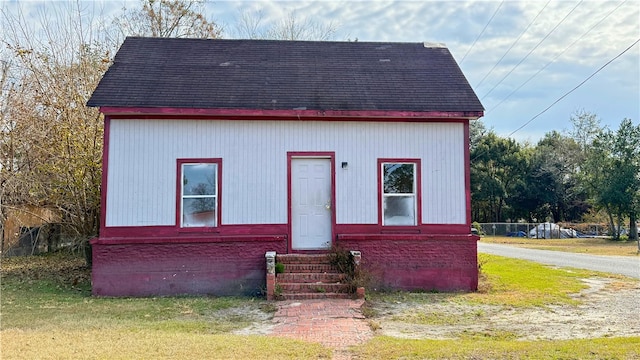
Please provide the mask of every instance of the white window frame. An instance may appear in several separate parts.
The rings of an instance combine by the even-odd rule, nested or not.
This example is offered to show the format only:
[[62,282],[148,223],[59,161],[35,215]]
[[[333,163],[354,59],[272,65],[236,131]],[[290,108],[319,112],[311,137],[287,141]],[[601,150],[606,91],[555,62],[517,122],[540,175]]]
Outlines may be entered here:
[[[381,225],[386,226],[415,226],[419,225],[419,188],[418,184],[419,178],[418,174],[419,168],[419,160],[401,160],[385,159],[383,160],[379,160],[380,166],[379,165],[380,187],[380,201]],[[408,193],[389,193],[385,192],[385,174],[384,170],[386,165],[412,165],[413,169],[413,177],[412,192]],[[413,206],[413,224],[389,224],[386,222],[385,209],[385,198],[396,197],[412,198]]]
[[[215,228],[219,226],[220,214],[220,197],[221,163],[221,159],[178,159],[178,189],[178,211],[177,222],[181,230],[211,228]],[[184,194],[185,166],[196,166],[198,165],[213,165],[215,169],[215,185],[213,194],[206,194],[198,195],[192,194]],[[202,226],[204,225],[195,225],[185,224],[184,208],[185,200],[187,199],[214,199],[214,213],[213,224]]]

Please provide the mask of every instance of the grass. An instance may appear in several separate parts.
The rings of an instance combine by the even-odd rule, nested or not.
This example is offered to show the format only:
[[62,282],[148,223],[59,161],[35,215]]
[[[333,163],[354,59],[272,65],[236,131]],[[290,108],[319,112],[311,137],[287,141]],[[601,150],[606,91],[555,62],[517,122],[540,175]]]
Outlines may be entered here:
[[191,359],[195,358],[236,359],[296,358],[325,359],[331,357],[331,350],[318,345],[293,340],[261,336],[232,335],[233,331],[246,327],[255,321],[266,321],[275,310],[273,304],[260,299],[225,297],[97,298],[90,296],[89,270],[83,265],[83,260],[68,254],[60,253],[43,256],[21,257],[2,259],[0,293],[1,316],[0,331],[0,359],[60,358],[105,359]]
[[[595,277],[608,277],[613,279],[609,286],[614,288],[627,286],[633,281],[620,276],[575,269],[560,269],[525,261],[480,253],[479,260],[482,270],[479,293],[460,293],[396,292],[367,294],[371,304],[364,311],[376,325],[376,317],[382,315],[375,312],[375,303],[408,303],[405,311],[391,317],[392,320],[419,325],[464,325],[481,323],[492,315],[481,309],[463,310],[454,315],[449,311],[442,310],[441,306],[448,304],[462,305],[485,304],[496,306],[501,309],[536,307],[544,307],[554,304],[571,306],[580,304],[579,297],[572,296],[587,287],[580,279]],[[503,330],[487,329],[480,331],[463,330],[453,340],[417,340],[378,336],[365,344],[351,348],[354,358],[371,359],[640,359],[640,337],[566,340],[545,340],[529,341],[517,340],[522,335]],[[475,309],[463,305],[460,309]]]
[[577,304],[578,300],[571,296],[588,287],[580,280],[582,279],[596,276],[622,278],[618,276],[599,273],[589,270],[556,268],[528,261],[485,254],[479,254],[479,262],[482,268],[482,274],[478,292],[461,295],[464,300],[478,303],[516,307],[543,306],[553,304]]
[[[235,335],[233,331],[243,328],[255,321],[268,321],[275,308],[272,303],[259,299],[223,297],[96,298],[90,296],[89,270],[83,265],[83,261],[66,253],[42,256],[2,259],[0,291],[0,359],[58,358],[107,359],[189,359],[198,358],[221,359],[331,359],[332,350],[317,344],[275,337]],[[433,358],[466,359],[492,358],[515,359],[577,358],[592,359],[640,359],[640,337],[557,341],[518,341],[517,335],[502,331],[464,332],[456,340],[409,340],[378,336],[367,343],[348,350],[355,359],[426,359]],[[367,293],[371,302],[405,302],[412,306],[434,303],[443,304],[489,304],[510,307],[537,307],[552,304],[575,304],[580,301],[570,295],[583,289],[582,278],[605,275],[583,270],[557,269],[524,261],[483,254],[480,259],[483,273],[480,293]],[[489,315],[480,310],[464,312],[456,316],[442,316],[436,311],[412,312],[411,309],[398,320],[421,325],[479,321]],[[371,325],[376,326],[374,309],[364,308]],[[615,283],[625,283],[624,278],[616,277]]]
[[638,256],[638,245],[636,241],[616,241],[607,239],[595,238],[546,239],[534,239],[511,237],[501,237],[483,236],[480,241],[488,243],[504,244],[521,247],[535,249],[558,251],[598,255],[629,256]]
[[48,358],[65,359],[242,359],[331,359],[331,351],[320,346],[299,341],[273,337],[259,336],[244,336],[225,334],[186,333],[178,331],[160,331],[152,329],[98,329],[87,331],[75,331],[69,330],[52,332],[44,330],[28,331],[16,329],[2,330],[2,359],[44,359]]
[[456,315],[450,314],[446,314],[436,311],[428,311],[424,312],[413,309],[391,317],[391,319],[395,321],[400,321],[422,325],[443,325],[454,324],[462,322],[469,317],[469,313],[457,314]]
[[513,359],[640,359],[640,337],[628,338],[596,339],[588,339],[557,341],[527,341],[462,339],[450,340],[410,340],[379,336],[365,344],[353,349],[356,358],[373,359]]
[[[558,305],[566,304],[576,305],[580,302],[573,295],[588,287],[580,280],[596,276],[613,278],[614,283],[628,281],[622,276],[600,273],[588,270],[574,269],[559,269],[528,261],[487,254],[479,254],[479,262],[482,268],[479,285],[479,291],[474,293],[426,293],[392,292],[373,293],[368,295],[368,299],[375,302],[413,302],[419,304],[455,302],[460,303],[495,305],[509,307],[540,307],[553,304]],[[447,317],[436,319],[438,314],[420,314],[412,313],[417,323],[427,324],[448,323]],[[458,321],[465,317],[474,318],[478,315],[474,313],[469,315],[462,314]]]

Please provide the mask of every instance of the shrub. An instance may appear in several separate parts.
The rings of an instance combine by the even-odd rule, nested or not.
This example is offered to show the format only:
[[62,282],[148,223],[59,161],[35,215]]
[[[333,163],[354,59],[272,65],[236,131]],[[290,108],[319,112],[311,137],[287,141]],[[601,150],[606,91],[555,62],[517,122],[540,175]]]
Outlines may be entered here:
[[333,244],[328,255],[330,263],[339,271],[346,276],[345,281],[349,286],[349,292],[355,292],[358,287],[367,287],[371,282],[371,275],[363,267],[361,263],[360,266],[356,266],[354,262],[353,257],[350,251]]

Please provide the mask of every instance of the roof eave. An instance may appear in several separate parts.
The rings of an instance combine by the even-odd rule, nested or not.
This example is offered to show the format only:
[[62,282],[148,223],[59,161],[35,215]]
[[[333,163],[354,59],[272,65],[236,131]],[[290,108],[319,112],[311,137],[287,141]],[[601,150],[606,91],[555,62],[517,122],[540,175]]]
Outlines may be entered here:
[[404,119],[408,121],[418,121],[422,119],[459,119],[476,120],[484,115],[484,111],[418,111],[376,110],[309,110],[303,109],[281,110],[251,109],[212,109],[157,107],[131,107],[103,106],[99,110],[108,117],[147,117],[151,116],[166,117],[199,117],[267,119],[271,120],[275,118],[284,119],[315,120],[368,119]]

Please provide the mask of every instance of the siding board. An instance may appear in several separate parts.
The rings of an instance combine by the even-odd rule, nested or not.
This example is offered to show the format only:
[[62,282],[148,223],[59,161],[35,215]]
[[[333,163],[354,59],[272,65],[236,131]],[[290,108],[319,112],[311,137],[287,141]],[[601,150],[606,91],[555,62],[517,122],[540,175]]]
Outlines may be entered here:
[[[378,216],[377,158],[422,158],[422,224],[462,224],[466,223],[464,176],[464,132],[462,123],[428,123],[249,121],[161,120],[111,120],[106,226],[175,226],[176,158],[222,158],[222,224],[287,224],[287,151],[335,151],[336,184],[336,223],[341,224],[376,224]],[[348,169],[341,169],[341,162],[348,162]]]

